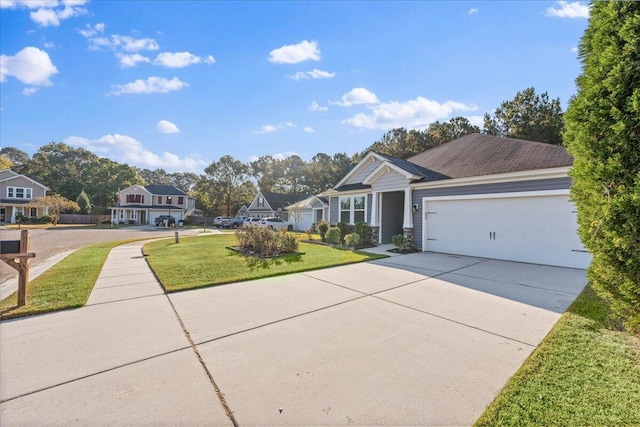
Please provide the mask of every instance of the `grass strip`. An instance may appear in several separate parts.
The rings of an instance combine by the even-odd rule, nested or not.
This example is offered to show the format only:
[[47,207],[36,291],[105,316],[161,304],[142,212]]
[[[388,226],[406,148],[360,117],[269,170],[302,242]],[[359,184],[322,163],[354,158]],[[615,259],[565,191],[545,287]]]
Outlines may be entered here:
[[27,316],[42,313],[80,307],[85,304],[96,282],[103,265],[111,249],[119,245],[141,239],[131,239],[95,244],[82,248],[71,254],[31,281],[27,288],[27,304],[22,307],[17,307],[17,291],[0,302],[0,318],[4,319]]
[[478,427],[493,426],[640,426],[640,338],[614,330],[607,303],[603,300],[588,286],[562,317],[542,343],[510,380],[501,392],[476,423]]
[[143,246],[143,252],[159,280],[168,292],[172,292],[234,282],[268,277],[382,258],[386,256],[348,250],[343,250],[323,245],[300,243],[299,250],[302,254],[283,256],[271,259],[259,259],[236,252],[226,248],[238,244],[234,234],[218,234],[216,235],[204,236],[181,239],[179,244],[170,239],[151,242]]

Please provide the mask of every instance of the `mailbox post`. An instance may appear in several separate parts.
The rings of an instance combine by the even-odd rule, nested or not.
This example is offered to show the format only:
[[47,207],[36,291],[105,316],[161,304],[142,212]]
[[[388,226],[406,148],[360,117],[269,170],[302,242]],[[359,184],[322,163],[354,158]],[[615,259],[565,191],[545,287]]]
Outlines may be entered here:
[[0,259],[19,272],[18,285],[18,306],[22,306],[26,305],[26,297],[27,285],[29,281],[29,268],[30,258],[35,257],[35,253],[30,252],[30,230],[21,230],[20,240],[16,241],[0,241]]

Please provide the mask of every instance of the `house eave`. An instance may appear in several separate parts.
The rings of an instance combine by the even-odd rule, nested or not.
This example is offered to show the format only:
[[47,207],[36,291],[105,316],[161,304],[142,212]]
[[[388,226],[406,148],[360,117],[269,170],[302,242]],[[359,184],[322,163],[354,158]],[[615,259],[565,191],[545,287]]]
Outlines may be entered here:
[[336,189],[343,185],[354,175],[368,164],[372,158],[376,159],[382,162],[386,162],[388,160],[376,153],[371,151],[352,169],[332,188]]
[[405,177],[408,181],[417,180],[423,177],[422,176],[413,174],[385,160],[384,162],[373,171],[366,177],[361,182],[366,185],[371,185],[381,176],[390,171],[394,171]]
[[413,183],[410,188],[415,189],[441,188],[468,185],[488,184],[515,181],[537,180],[542,179],[564,178],[568,177],[568,173],[571,168],[570,166],[545,169],[540,169],[482,176],[478,176],[434,181]]

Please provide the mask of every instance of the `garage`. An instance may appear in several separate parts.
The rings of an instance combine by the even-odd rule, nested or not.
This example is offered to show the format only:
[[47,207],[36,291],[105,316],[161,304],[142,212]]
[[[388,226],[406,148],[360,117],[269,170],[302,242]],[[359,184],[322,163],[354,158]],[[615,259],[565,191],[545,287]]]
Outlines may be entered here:
[[422,199],[424,216],[423,233],[423,250],[427,251],[575,268],[588,268],[590,256],[582,244],[577,234],[577,225],[575,209],[568,196],[568,190],[551,190],[514,193],[451,196],[445,197],[426,197]]

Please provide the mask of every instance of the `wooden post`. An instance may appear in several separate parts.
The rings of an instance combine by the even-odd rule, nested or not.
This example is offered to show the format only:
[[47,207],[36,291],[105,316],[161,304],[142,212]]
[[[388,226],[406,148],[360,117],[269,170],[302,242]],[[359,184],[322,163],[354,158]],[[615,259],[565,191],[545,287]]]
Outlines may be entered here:
[[[29,281],[29,270],[30,258],[22,258],[20,261],[19,277],[18,288],[18,306],[22,306],[26,305],[26,299],[27,285]],[[30,234],[28,230],[22,230],[20,237],[20,253],[30,253]]]
[[176,244],[179,243],[179,233],[177,230],[175,233],[175,242]]

